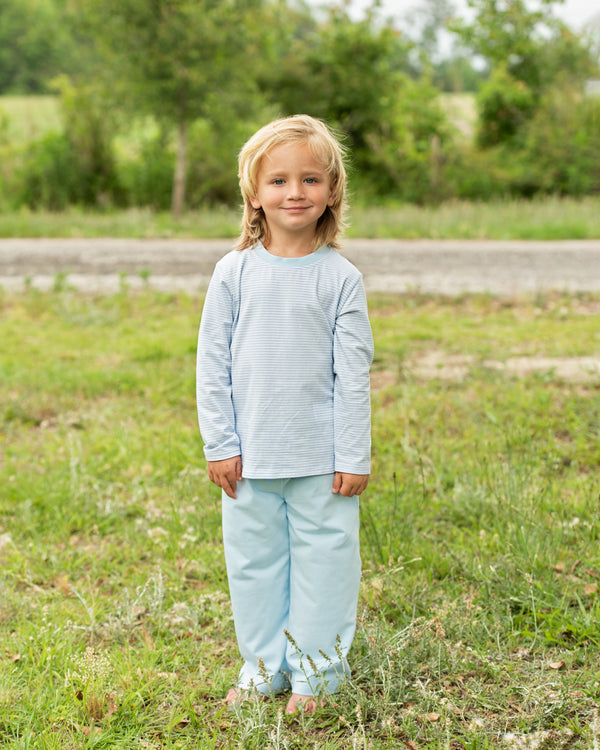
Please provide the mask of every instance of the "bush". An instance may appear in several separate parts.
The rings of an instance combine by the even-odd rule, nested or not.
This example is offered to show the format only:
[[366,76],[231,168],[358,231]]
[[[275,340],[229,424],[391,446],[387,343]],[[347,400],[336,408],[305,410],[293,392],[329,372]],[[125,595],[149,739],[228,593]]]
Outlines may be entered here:
[[157,210],[169,210],[171,203],[174,164],[175,158],[174,149],[166,131],[162,129],[139,135],[134,153],[130,153],[120,161],[118,167],[119,177],[129,205],[143,207],[147,206]]
[[71,204],[79,192],[77,186],[81,179],[77,161],[74,157],[68,137],[65,133],[51,133],[27,147],[24,160],[18,173],[18,183],[20,188],[19,203],[24,204],[31,208],[44,208],[56,211],[63,210]]
[[514,138],[520,131],[535,111],[535,99],[531,91],[525,83],[514,78],[505,70],[500,68],[493,71],[491,77],[482,87],[477,97],[477,105],[479,113],[479,126],[477,136],[478,145],[485,148],[505,143]]
[[565,87],[551,90],[544,98],[527,130],[522,158],[536,178],[537,187],[540,192],[576,196],[582,196],[600,191],[600,97],[586,97],[576,90]]
[[507,197],[510,192],[507,179],[501,168],[500,162],[494,150],[488,150],[482,151],[469,145],[464,145],[453,153],[445,168],[445,178],[448,190],[452,197],[471,201],[486,201],[501,197]]
[[65,123],[64,132],[49,132],[41,138],[27,145],[22,154],[21,162],[16,168],[16,190],[19,202],[33,208],[44,208],[52,210],[61,210],[72,204],[94,207],[105,207],[112,204],[123,204],[123,193],[118,181],[113,154],[112,139],[112,124],[102,100],[92,87],[74,87],[65,76],[55,83],[61,94],[61,102]]

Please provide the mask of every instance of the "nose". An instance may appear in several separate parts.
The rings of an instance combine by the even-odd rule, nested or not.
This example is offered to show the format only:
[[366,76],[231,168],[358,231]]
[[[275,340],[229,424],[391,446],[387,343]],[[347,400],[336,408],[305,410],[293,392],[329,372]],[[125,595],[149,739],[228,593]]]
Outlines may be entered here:
[[291,181],[287,184],[289,184],[289,198],[296,200],[303,198],[303,181]]

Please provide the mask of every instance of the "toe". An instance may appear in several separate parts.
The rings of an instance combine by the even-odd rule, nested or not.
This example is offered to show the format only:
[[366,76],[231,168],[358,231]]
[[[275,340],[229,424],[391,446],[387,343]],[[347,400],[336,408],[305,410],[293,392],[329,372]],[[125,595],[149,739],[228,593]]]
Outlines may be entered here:
[[286,714],[294,714],[299,711],[305,714],[311,715],[316,713],[319,703],[322,707],[322,701],[318,702],[314,697],[315,696],[298,694],[293,693],[288,702],[286,709]]

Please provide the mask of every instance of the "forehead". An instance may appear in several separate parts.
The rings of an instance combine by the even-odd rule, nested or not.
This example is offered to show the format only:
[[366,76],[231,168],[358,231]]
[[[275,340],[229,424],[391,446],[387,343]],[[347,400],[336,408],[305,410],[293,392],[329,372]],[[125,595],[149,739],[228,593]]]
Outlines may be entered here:
[[302,169],[310,171],[325,171],[325,164],[314,153],[310,146],[307,142],[290,142],[276,145],[267,151],[261,160],[259,167],[259,172],[268,172],[280,170],[298,169]]

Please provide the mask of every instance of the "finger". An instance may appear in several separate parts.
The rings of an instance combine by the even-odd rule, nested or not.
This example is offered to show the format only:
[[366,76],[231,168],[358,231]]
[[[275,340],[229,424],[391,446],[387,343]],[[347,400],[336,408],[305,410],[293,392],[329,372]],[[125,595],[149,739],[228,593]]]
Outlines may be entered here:
[[221,486],[224,491],[230,498],[235,499],[236,497],[236,482],[235,478],[225,474],[222,481]]
[[333,487],[332,488],[332,492],[335,494],[339,492],[342,486],[342,478],[341,473],[337,472],[334,477]]
[[355,494],[360,495],[363,493],[366,488],[368,484],[368,482],[363,480],[357,488]]
[[347,481],[343,484],[342,493],[345,497],[352,497],[360,495],[364,488],[363,486],[363,482]]
[[236,464],[236,477],[237,481],[241,481],[242,479],[242,464],[241,459],[238,459],[237,463]]

